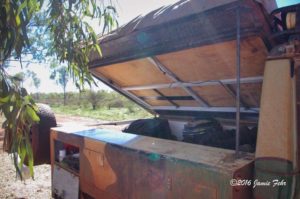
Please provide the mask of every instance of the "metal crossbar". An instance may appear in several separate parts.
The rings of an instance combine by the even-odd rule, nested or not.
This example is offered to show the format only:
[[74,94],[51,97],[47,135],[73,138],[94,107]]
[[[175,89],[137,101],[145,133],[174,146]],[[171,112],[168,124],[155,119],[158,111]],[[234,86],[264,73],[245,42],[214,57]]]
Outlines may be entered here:
[[241,69],[240,63],[241,59],[240,54],[241,47],[240,24],[240,14],[241,16],[240,10],[240,6],[239,1],[237,6],[236,13],[236,143],[235,147],[236,157],[240,156],[239,155],[240,134],[240,67]]
[[[151,84],[142,86],[138,86],[122,87],[123,90],[129,90],[127,91],[134,90],[142,90],[155,89],[172,88],[191,87],[203,86],[220,85],[221,82],[224,85],[229,85],[236,84],[236,79],[224,79],[222,80],[212,80],[204,81],[184,82],[178,82],[163,84]],[[263,81],[263,77],[261,76],[254,76],[256,77],[252,77],[240,78],[240,82],[241,84],[254,83],[260,83]]]
[[[237,111],[236,107],[190,107],[182,106],[178,107],[174,106],[152,106],[151,109],[156,110],[161,110],[186,111],[194,111],[211,112],[229,112],[234,113]],[[240,111],[244,113],[249,113],[258,114],[259,112],[259,108],[250,108],[240,107]]]
[[[182,82],[173,72],[168,69],[158,60],[154,57],[149,57],[148,60],[160,70],[171,79],[177,83],[182,83]],[[190,88],[187,86],[179,85],[179,87],[181,87],[183,89],[191,96],[201,105],[205,107],[209,107],[209,104],[196,93]]]

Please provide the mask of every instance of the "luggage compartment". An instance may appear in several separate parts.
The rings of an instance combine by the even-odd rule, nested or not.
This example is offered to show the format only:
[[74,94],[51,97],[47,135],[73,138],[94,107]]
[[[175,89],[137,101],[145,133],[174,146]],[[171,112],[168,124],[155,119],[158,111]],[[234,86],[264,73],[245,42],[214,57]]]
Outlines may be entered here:
[[[157,118],[151,119],[141,119],[134,122],[128,125],[122,132],[159,138],[179,141],[221,148],[235,150],[235,121],[229,119],[215,118],[201,119],[189,121],[171,120]],[[257,120],[243,120],[240,130],[240,151],[246,152],[253,153],[255,152],[257,133]]]

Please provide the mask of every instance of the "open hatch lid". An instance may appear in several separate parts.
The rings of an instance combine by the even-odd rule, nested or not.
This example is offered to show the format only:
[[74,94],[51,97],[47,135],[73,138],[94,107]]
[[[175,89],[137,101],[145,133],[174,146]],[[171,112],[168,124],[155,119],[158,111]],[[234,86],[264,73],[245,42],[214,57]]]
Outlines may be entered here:
[[122,27],[99,39],[103,54],[103,58],[94,53],[90,57],[90,71],[100,80],[146,109],[153,113],[161,115],[170,115],[177,116],[217,114],[229,116],[235,114],[236,73],[235,75],[236,59],[236,9],[239,1],[241,12],[241,111],[241,115],[258,114],[263,76],[265,59],[273,44],[269,37],[271,30],[267,12],[276,6],[275,1],[262,1],[263,5],[253,0],[225,0],[221,1],[209,0],[183,0],[174,4],[155,10],[143,17],[138,17]]

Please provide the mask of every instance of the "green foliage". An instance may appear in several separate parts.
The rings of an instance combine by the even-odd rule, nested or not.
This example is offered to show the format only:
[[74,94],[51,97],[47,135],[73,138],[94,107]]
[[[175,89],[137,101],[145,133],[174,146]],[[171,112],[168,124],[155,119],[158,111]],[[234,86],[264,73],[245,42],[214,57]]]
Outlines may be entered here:
[[105,96],[104,94],[100,92],[96,92],[92,90],[89,90],[87,93],[87,100],[91,103],[93,110],[96,110],[97,107],[99,102],[103,101],[103,100]]
[[54,42],[54,43],[49,50],[50,54],[55,54],[57,59],[61,62],[67,61],[68,66],[68,70],[73,78],[73,80],[79,88],[86,83],[90,84],[93,80],[88,68],[88,58],[91,52],[95,51],[102,55],[101,50],[97,42],[97,36],[92,28],[87,22],[86,18],[103,18],[104,20],[103,32],[106,30],[110,30],[114,24],[113,15],[116,13],[112,6],[106,6],[99,7],[95,0],[84,0],[78,1],[70,0],[66,1],[56,0],[50,0],[50,6],[47,14],[49,17],[46,22],[50,32],[50,37]]
[[68,105],[64,106],[58,105],[52,105],[51,107],[53,111],[57,114],[85,117],[91,118],[108,121],[119,121],[137,119],[153,117],[153,116],[144,110],[140,108],[136,108],[133,112],[129,112],[127,108],[126,107],[118,108],[114,108],[108,109],[107,107],[103,107],[99,106],[96,110],[92,110],[90,107],[80,106]]
[[18,153],[21,159],[20,165],[24,163],[25,157],[27,157],[30,168],[31,175],[33,175],[33,156],[29,136],[29,132],[32,125],[40,120],[36,113],[37,109],[32,98],[28,96],[25,90],[19,87],[12,77],[8,77],[10,76],[3,77],[3,73],[0,77],[2,91],[0,101],[0,107],[6,119],[2,126],[5,130],[4,148],[13,154],[14,163],[16,167],[18,173],[21,175],[18,164],[18,157],[17,155]]
[[[133,102],[122,96],[114,92],[110,92],[101,90],[103,91],[89,91],[78,93],[70,92],[66,93],[67,99],[67,105],[63,106],[63,93],[47,93],[49,94],[41,93],[39,95],[39,100],[35,99],[41,103],[45,103],[49,104],[55,113],[71,115],[90,117],[98,119],[107,120],[111,121],[112,120],[123,120],[143,118],[147,117],[151,117],[151,114],[144,110]],[[93,110],[93,101],[94,99],[95,100],[97,105]],[[91,101],[91,96],[93,99]]]
[[[9,65],[9,59],[13,57],[20,60],[22,66],[22,55],[27,54],[31,54],[33,59],[43,60],[46,55],[66,65],[68,72],[76,83],[79,88],[83,87],[85,81],[90,85],[93,81],[88,69],[89,56],[92,50],[101,54],[100,46],[97,43],[97,36],[92,27],[86,22],[91,19],[96,18],[100,21],[104,21],[102,27],[104,32],[110,30],[113,25],[115,25],[114,19],[115,11],[110,2],[108,4],[103,1],[89,0],[48,0],[46,5],[44,5],[44,0],[0,0],[0,104],[0,108],[6,119],[2,126],[6,129],[5,138],[5,145],[9,151],[13,154],[17,171],[19,172],[17,161],[17,154],[19,154],[22,164],[27,159],[30,166],[31,173],[33,176],[33,159],[29,136],[30,129],[32,125],[38,122],[35,103],[22,86],[21,81],[17,81],[18,77],[13,77],[7,74],[6,69]],[[35,79],[35,83],[38,88],[39,80]]]
[[21,57],[22,49],[26,46],[30,45],[28,36],[27,31],[27,26],[34,13],[38,11],[41,7],[42,1],[34,0],[25,0],[15,1],[1,0],[0,9],[0,58],[1,62],[5,61],[6,59],[10,57],[13,51],[15,52],[17,57]]

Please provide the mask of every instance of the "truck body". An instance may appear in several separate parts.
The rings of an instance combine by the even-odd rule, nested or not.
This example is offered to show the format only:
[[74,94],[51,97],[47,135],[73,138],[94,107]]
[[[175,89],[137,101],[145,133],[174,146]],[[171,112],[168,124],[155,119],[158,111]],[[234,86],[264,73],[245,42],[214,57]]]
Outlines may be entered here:
[[[68,198],[69,188],[59,189],[59,181],[57,173],[61,168],[72,173],[78,196],[82,198],[126,198],[130,199],[189,198],[254,198],[258,199],[273,198],[299,198],[299,142],[298,133],[299,91],[300,15],[300,4],[276,10],[276,1],[232,0],[216,1],[196,0],[186,1],[182,0],[172,5],[160,8],[143,17],[139,17],[109,34],[99,39],[103,54],[102,58],[94,52],[90,57],[90,70],[94,76],[118,92],[124,95],[161,119],[167,120],[171,131],[177,141],[151,137],[102,129],[53,128],[51,134],[51,155],[53,190],[53,195]],[[186,128],[193,122],[201,122],[214,119],[224,129],[233,129],[238,142],[236,149],[182,142]],[[79,156],[76,169],[69,169],[67,163],[62,164],[59,157],[60,151],[65,149],[66,145],[71,145]],[[256,138],[254,151],[242,152],[240,132],[243,127],[255,131]]]

